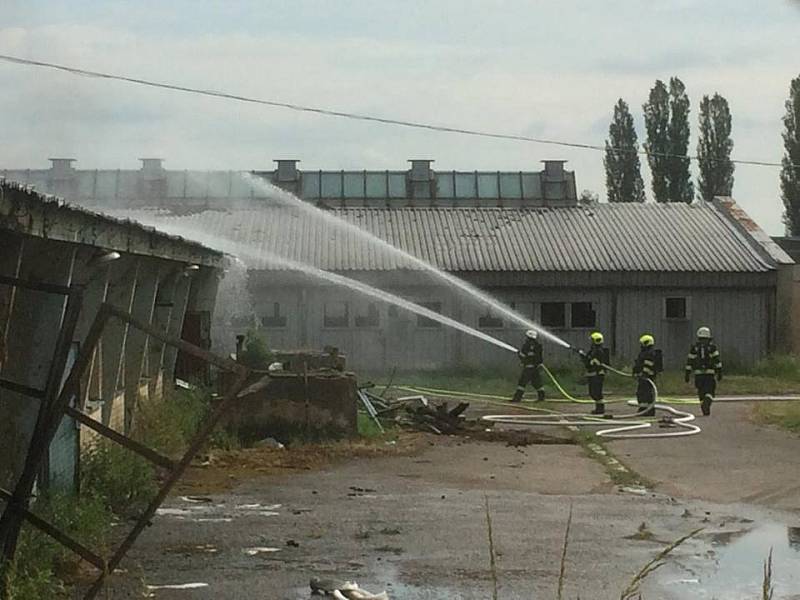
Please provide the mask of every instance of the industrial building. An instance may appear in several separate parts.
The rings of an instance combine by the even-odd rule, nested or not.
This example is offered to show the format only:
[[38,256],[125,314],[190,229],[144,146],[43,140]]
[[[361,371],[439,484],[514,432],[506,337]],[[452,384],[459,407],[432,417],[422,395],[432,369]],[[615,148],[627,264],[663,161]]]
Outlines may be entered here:
[[[636,352],[640,334],[653,333],[669,367],[680,365],[699,325],[710,325],[729,364],[750,365],[775,350],[791,348],[789,320],[794,293],[794,262],[729,197],[696,204],[583,204],[577,199],[575,173],[565,170],[563,161],[545,161],[542,170],[526,172],[435,171],[431,160],[412,160],[409,169],[394,171],[300,171],[296,160],[279,160],[276,169],[252,173],[430,263],[484,289],[573,344],[584,344],[590,331],[602,330],[618,362],[629,360]],[[369,370],[463,368],[514,365],[514,359],[504,351],[407,312],[372,301],[350,290],[334,287],[262,258],[264,251],[346,275],[401,295],[513,344],[521,342],[521,328],[446,287],[427,274],[329,222],[275,200],[275,194],[252,184],[237,172],[168,171],[158,159],[143,159],[141,169],[128,171],[76,170],[70,159],[54,159],[50,169],[8,171],[6,175],[87,206],[117,211],[214,244],[214,240],[233,242],[241,249],[256,317],[271,346],[283,349],[335,345],[348,355],[348,365]],[[568,353],[554,346],[546,348],[547,363],[570,361]],[[226,322],[231,338],[247,326],[247,318]]]
[[[0,179],[0,437],[3,441],[0,457],[0,487],[12,490],[23,466],[40,408],[53,398],[79,352],[102,303],[111,304],[171,336],[180,336],[206,349],[210,344],[208,331],[225,256],[196,243],[170,236],[133,222],[110,218],[41,194],[25,186]],[[129,325],[112,319],[104,329],[73,407],[104,425],[125,434],[133,427],[140,402],[157,399],[176,376],[188,379],[206,379],[206,365],[155,340]],[[91,431],[65,416],[53,442],[38,484],[70,489],[76,484],[81,444],[92,440]],[[68,303],[74,296],[77,321],[63,357],[58,357],[60,338],[71,309]]]

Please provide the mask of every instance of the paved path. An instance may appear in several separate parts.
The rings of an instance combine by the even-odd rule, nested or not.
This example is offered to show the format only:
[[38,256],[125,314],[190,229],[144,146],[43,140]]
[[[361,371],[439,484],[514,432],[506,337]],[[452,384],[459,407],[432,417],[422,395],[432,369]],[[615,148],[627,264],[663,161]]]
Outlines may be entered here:
[[[714,405],[712,417],[698,417],[696,422],[703,430],[701,434],[677,439],[651,440],[616,440],[608,442],[608,446],[623,462],[642,475],[657,483],[656,489],[675,496],[697,498],[724,503],[747,502],[787,510],[800,511],[800,436],[769,426],[758,425],[751,420],[752,403],[719,403]],[[698,407],[689,407],[696,413]]]

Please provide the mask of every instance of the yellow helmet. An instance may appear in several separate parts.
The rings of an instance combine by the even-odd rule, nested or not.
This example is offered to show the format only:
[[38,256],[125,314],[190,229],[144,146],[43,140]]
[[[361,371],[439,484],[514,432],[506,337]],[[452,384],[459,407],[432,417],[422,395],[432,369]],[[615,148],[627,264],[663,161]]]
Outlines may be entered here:
[[596,331],[592,333],[591,332],[590,337],[591,341],[595,344],[602,344],[604,340],[603,334],[600,332]]
[[646,347],[653,346],[655,342],[654,337],[650,334],[644,334],[640,337],[639,341],[642,346]]

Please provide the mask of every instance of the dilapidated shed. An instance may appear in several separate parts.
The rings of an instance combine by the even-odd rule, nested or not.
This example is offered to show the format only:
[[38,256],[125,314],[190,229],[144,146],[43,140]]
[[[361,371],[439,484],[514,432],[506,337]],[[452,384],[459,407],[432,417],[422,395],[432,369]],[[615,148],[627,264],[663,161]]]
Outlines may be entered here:
[[[181,336],[204,348],[210,345],[208,330],[216,298],[217,285],[224,259],[221,253],[191,242],[159,232],[130,221],[115,219],[38,193],[24,186],[0,179],[0,440],[0,487],[12,489],[24,462],[41,403],[58,389],[77,354],[101,303],[107,302],[174,336]],[[167,346],[150,341],[144,333],[122,323],[108,323],[75,403],[87,415],[124,434],[131,428],[139,401],[160,396],[164,388],[176,378],[205,379],[205,365]],[[75,481],[82,433],[73,419],[65,418],[51,447],[47,464],[40,475],[40,484],[71,488]],[[75,328],[62,358],[54,356],[68,309],[68,299],[81,298]]]

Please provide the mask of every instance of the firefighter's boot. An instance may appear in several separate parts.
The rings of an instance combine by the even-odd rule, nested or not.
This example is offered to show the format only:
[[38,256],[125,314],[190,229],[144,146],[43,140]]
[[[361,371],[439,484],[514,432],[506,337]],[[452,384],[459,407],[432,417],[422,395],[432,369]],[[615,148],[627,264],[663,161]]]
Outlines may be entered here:
[[515,393],[511,400],[512,403],[517,403],[521,402],[524,392],[525,391],[518,388]]
[[537,401],[541,402],[545,400],[545,393],[543,389],[538,389],[537,392]]
[[703,416],[709,416],[711,413],[711,405],[713,399],[710,394],[706,394],[703,398],[701,402],[701,408]]
[[596,415],[601,415],[605,414],[605,412],[604,403],[600,402],[596,402],[595,404],[595,408],[593,410],[591,414]]

